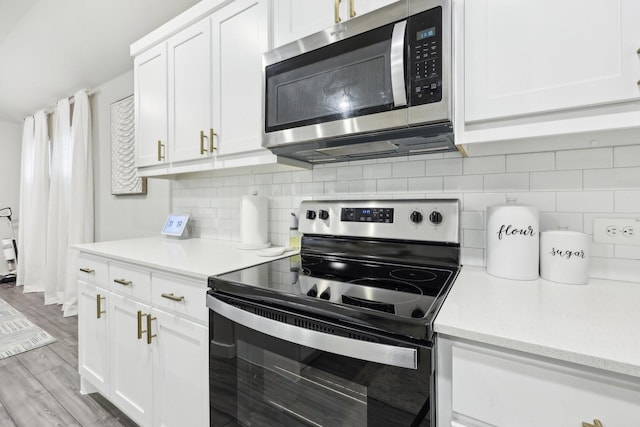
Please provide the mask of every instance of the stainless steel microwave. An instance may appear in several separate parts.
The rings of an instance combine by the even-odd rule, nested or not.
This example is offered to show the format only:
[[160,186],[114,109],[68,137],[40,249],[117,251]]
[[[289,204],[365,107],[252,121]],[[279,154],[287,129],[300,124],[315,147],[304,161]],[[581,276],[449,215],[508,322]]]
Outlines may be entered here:
[[265,53],[263,57],[264,112],[263,145],[279,155],[314,163],[396,156],[455,150],[452,120],[452,85],[451,0],[403,0],[329,28],[323,31]]

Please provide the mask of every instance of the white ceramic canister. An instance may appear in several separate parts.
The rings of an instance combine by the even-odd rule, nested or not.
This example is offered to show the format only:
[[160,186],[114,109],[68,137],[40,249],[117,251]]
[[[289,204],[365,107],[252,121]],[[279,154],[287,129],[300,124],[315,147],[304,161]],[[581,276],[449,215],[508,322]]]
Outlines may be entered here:
[[589,280],[589,254],[590,240],[589,235],[578,232],[562,230],[542,232],[540,238],[540,275],[543,279],[555,282],[569,284],[587,284]]
[[512,201],[504,204],[489,206],[487,210],[487,272],[492,275],[503,278],[521,280],[534,280],[538,278],[539,258],[539,220],[538,211],[536,207],[519,204]]

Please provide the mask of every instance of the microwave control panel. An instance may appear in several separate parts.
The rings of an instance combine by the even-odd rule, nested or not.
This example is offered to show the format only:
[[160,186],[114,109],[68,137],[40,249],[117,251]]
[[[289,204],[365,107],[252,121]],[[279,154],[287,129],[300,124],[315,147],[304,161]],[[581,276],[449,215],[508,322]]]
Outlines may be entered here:
[[442,42],[442,7],[437,7],[412,16],[408,19],[407,32],[409,52],[408,71],[410,78],[410,104],[414,106],[438,102],[442,100],[442,71],[443,67]]

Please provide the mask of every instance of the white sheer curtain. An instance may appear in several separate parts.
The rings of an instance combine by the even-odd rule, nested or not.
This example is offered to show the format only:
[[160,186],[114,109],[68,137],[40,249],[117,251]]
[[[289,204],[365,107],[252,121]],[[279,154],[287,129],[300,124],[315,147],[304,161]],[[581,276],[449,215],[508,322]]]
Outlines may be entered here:
[[16,284],[24,287],[24,292],[43,292],[47,278],[45,273],[46,259],[46,233],[49,192],[49,149],[47,117],[44,111],[40,111],[33,116],[25,119],[23,134],[20,206],[20,222],[18,244],[19,248],[17,276]]
[[[86,91],[82,90],[73,95],[75,100],[71,132],[71,163],[69,211],[68,217],[69,245],[94,242],[94,204],[91,135],[91,118],[89,100]],[[78,251],[69,248],[68,252],[63,306],[64,316],[77,315],[77,277],[76,272]]]
[[65,292],[65,279],[67,263],[69,198],[70,190],[71,119],[69,98],[59,101],[53,117],[51,151],[50,188],[47,230],[46,281],[44,298],[45,304],[63,304]]
[[24,286],[24,292],[45,292],[45,304],[61,304],[64,317],[77,315],[77,265],[78,251],[70,248],[73,244],[94,242],[94,207],[90,109],[88,95],[84,89],[74,94],[73,117],[70,121],[70,106],[68,98],[58,102],[53,121],[53,140],[51,146],[51,169],[49,163],[49,146],[46,115],[43,111],[25,119],[23,135],[22,168],[20,203],[19,249],[17,284]]

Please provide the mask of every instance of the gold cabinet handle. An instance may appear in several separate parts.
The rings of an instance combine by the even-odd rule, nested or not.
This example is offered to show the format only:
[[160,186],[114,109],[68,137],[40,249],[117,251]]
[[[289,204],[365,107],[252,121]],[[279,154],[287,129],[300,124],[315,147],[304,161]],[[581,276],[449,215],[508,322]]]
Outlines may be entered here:
[[335,23],[340,23],[341,21],[339,9],[339,7],[341,0],[334,0],[334,17]]
[[639,55],[640,55],[640,48],[638,48],[636,53]]
[[352,18],[356,16],[355,5],[355,0],[349,0],[349,14],[350,18]]
[[89,274],[93,274],[95,271],[94,269],[88,268],[80,268],[79,270],[82,272]]
[[598,419],[594,419],[593,422],[593,424],[586,422],[582,422],[582,427],[603,427],[603,426],[602,422]]
[[207,152],[205,149],[204,140],[205,138],[204,131],[201,130],[200,133],[200,154],[202,155],[206,153]]
[[132,281],[129,281],[125,279],[114,279],[113,281],[116,283],[126,286],[128,286],[132,284]]
[[216,149],[214,143],[214,136],[217,136],[217,133],[215,133],[213,128],[210,128],[209,147],[209,151],[213,153]]
[[138,340],[142,339],[142,334],[147,331],[142,331],[142,317],[148,315],[139,310],[137,312],[137,338]]
[[151,322],[156,319],[156,317],[152,317],[150,313],[146,315],[147,319],[147,332],[146,330],[147,336],[147,344],[152,344],[152,338],[156,337],[157,335],[155,334],[151,335],[152,329]]
[[157,160],[160,161],[161,161],[166,158],[165,157],[162,152],[162,148],[165,146],[161,143],[161,140],[158,140],[157,143]]
[[101,318],[101,314],[105,314],[107,312],[103,310],[102,309],[101,304],[101,300],[103,300],[106,298],[104,297],[103,297],[99,294],[97,294],[96,297],[96,302],[97,310],[96,315],[97,313],[97,319],[99,319]]
[[180,302],[184,301],[184,296],[176,296],[172,293],[163,293],[162,292],[161,297],[175,301]]

